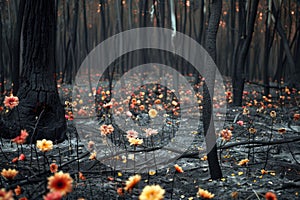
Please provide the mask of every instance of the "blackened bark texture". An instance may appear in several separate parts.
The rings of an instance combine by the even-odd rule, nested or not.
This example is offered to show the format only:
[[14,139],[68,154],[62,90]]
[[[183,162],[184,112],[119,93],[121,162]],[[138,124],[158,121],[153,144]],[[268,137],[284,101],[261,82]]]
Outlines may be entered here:
[[242,97],[244,88],[245,74],[245,66],[246,60],[250,46],[252,39],[252,35],[254,31],[254,26],[256,18],[259,0],[254,0],[252,1],[251,2],[251,6],[249,12],[250,12],[249,21],[247,24],[247,31],[245,36],[243,36],[242,41],[240,40],[239,42],[241,46],[237,48],[238,53],[237,58],[237,62],[235,63],[232,80],[233,90],[233,104],[236,106],[241,106],[242,104]]
[[21,75],[21,86],[17,94],[20,101],[19,105],[11,111],[6,121],[1,120],[0,125],[2,132],[2,137],[8,138],[12,138],[19,134],[21,129],[25,129],[29,132],[28,143],[34,142],[38,139],[47,139],[56,142],[60,142],[65,139],[66,123],[64,116],[64,108],[60,101],[54,76],[55,68],[51,59],[54,59],[54,50],[55,18],[54,1],[44,0],[27,0],[25,5],[23,33],[24,46],[23,53],[23,69]]
[[[210,4],[210,8],[211,12],[210,14],[208,26],[206,34],[206,39],[205,46],[207,51],[216,63],[216,39],[222,8],[222,0],[213,0]],[[203,91],[203,118],[204,130],[205,136],[212,131],[211,135],[215,137],[215,127],[209,127],[213,118],[212,115],[212,101],[213,91],[209,91],[208,88],[214,88],[214,80],[212,80],[211,83],[205,83]],[[208,159],[210,174],[212,179],[217,179],[222,178],[222,172],[219,163],[217,153],[217,148],[216,143],[212,150],[208,154]],[[215,69],[211,69],[211,76],[215,75]]]
[[[3,94],[4,90],[4,68],[3,64],[2,55],[3,48],[0,48],[0,95]],[[1,16],[2,10],[0,5],[0,46],[3,47],[2,32],[2,14]]]
[[12,69],[14,69],[14,72],[12,73],[13,93],[16,94],[17,94],[20,85],[19,81],[20,69],[20,42],[21,36],[22,26],[24,11],[26,0],[23,0],[19,2],[19,7],[17,17],[17,22],[15,28],[14,27],[12,46],[12,60],[11,65],[12,63]]

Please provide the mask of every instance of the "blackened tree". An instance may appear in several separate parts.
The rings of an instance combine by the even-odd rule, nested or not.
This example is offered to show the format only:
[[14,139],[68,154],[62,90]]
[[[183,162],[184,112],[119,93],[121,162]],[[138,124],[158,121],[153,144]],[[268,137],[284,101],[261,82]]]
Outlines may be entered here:
[[0,122],[1,136],[5,138],[12,138],[19,134],[21,129],[25,129],[29,132],[28,143],[34,142],[38,139],[46,139],[59,142],[65,139],[66,123],[64,116],[64,109],[59,98],[55,77],[54,51],[55,41],[55,29],[56,25],[55,14],[55,1],[51,0],[26,0],[23,21],[23,64],[20,79],[20,87],[17,94],[19,98],[20,102],[17,107],[10,111],[8,115],[2,118]]

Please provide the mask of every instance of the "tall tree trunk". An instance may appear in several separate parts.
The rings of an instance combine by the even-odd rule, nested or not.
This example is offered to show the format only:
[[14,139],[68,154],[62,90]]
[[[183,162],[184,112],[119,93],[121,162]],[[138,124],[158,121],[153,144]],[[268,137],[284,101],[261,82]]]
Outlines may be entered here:
[[249,23],[247,25],[247,33],[246,37],[242,42],[241,48],[238,55],[237,60],[236,66],[234,68],[233,76],[232,80],[233,88],[233,104],[237,106],[241,106],[242,104],[242,96],[244,88],[245,74],[245,69],[244,71],[247,56],[252,39],[252,35],[254,31],[254,26],[256,18],[259,0],[254,0],[252,1],[251,2],[251,7],[249,11],[250,13],[249,19]]
[[[3,57],[2,57],[3,55],[2,50],[3,52],[3,48],[0,48],[0,95],[2,95],[4,91],[4,70]],[[3,47],[2,32],[2,9],[0,5],[0,46]]]
[[25,5],[23,35],[24,44],[23,55],[23,69],[21,75],[21,86],[17,94],[20,100],[19,105],[10,112],[7,120],[0,120],[1,136],[11,138],[19,134],[20,129],[25,129],[29,132],[30,136],[26,142],[34,142],[38,139],[47,139],[55,142],[59,142],[65,139],[66,122],[64,116],[64,109],[60,101],[54,76],[54,66],[51,60],[54,59],[55,43],[54,39],[55,29],[55,22],[54,1],[44,0],[27,0]]
[[17,22],[13,33],[12,50],[12,60],[11,65],[12,63],[12,69],[14,69],[14,72],[12,73],[13,93],[16,94],[17,94],[20,84],[19,85],[20,66],[20,42],[21,36],[22,26],[24,11],[26,0],[24,0],[19,2],[19,7],[17,17]]
[[[205,45],[206,49],[215,62],[216,60],[216,39],[222,8],[222,0],[212,0],[210,6],[211,14],[210,14],[208,26],[206,34],[206,40]],[[205,83],[203,91],[203,120],[205,137],[208,134],[215,136],[215,128],[213,127],[209,129],[209,126],[213,117],[212,108],[213,91],[209,91],[207,86]],[[213,179],[217,179],[222,178],[222,172],[219,163],[217,153],[217,148],[216,143],[212,150],[208,154],[208,160],[211,177]],[[208,88],[214,88],[214,79],[212,82],[207,84],[213,87]],[[215,70],[211,70],[211,73],[215,74]],[[209,133],[211,131],[214,133]]]

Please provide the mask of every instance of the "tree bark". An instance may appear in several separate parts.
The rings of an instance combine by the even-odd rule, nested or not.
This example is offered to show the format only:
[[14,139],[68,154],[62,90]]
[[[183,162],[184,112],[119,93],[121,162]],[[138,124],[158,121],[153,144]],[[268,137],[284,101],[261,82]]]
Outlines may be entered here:
[[[222,0],[214,0],[210,3],[210,7],[211,13],[209,18],[208,29],[207,27],[205,47],[207,51],[215,62],[216,60],[216,39],[222,8]],[[212,119],[212,101],[213,91],[209,91],[207,86],[205,83],[203,91],[203,120],[205,137],[208,133],[208,131],[214,131],[211,135],[215,136],[215,128],[209,129],[210,122]],[[217,153],[217,148],[216,143],[212,150],[208,154],[208,160],[210,173],[212,179],[217,179],[222,178],[222,172],[219,163]],[[214,81],[213,79],[211,83],[206,83],[210,85],[213,89]],[[215,74],[215,70],[211,72]]]
[[244,88],[245,74],[245,69],[244,71],[247,56],[252,39],[252,35],[254,31],[254,26],[256,18],[259,0],[254,0],[252,1],[251,2],[251,8],[249,11],[250,13],[249,22],[247,25],[247,35],[244,36],[241,46],[241,49],[237,51],[239,51],[237,62],[235,67],[234,68],[233,76],[232,80],[233,88],[233,104],[237,106],[241,106],[242,104],[242,97]]
[[64,109],[60,101],[57,89],[55,77],[55,67],[52,61],[54,59],[55,43],[54,39],[55,29],[55,16],[54,1],[44,0],[27,0],[25,5],[23,35],[24,44],[23,55],[23,69],[21,75],[21,86],[17,94],[20,101],[19,105],[11,111],[5,119],[1,119],[0,124],[1,131],[1,136],[7,138],[12,138],[19,134],[21,129],[25,129],[29,132],[28,143],[33,143],[38,139],[47,139],[56,142],[62,142],[65,138],[66,124],[64,116]]

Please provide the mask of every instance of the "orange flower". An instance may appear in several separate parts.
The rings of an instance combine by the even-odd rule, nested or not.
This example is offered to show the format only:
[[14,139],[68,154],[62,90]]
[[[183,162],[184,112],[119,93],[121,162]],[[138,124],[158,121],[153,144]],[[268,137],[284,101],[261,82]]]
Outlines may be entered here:
[[263,175],[268,173],[268,171],[264,169],[261,169],[261,174]]
[[214,196],[215,195],[211,193],[207,190],[204,190],[200,188],[199,187],[197,194],[197,196],[205,199],[212,199]]
[[161,104],[161,100],[160,99],[156,99],[154,102],[154,104]]
[[108,125],[104,124],[100,126],[101,135],[105,136],[106,135],[110,134],[114,131],[114,127],[112,125]]
[[18,197],[22,192],[21,187],[18,185],[14,190],[15,193]]
[[238,197],[238,193],[239,192],[235,191],[231,193],[231,197],[234,199],[237,199]]
[[42,198],[45,200],[61,200],[62,198],[62,194],[59,192],[51,192],[49,193],[45,196]]
[[135,185],[139,183],[141,179],[141,176],[139,175],[134,175],[136,176],[132,176],[126,181],[126,185],[124,189],[126,191],[131,191]]
[[2,170],[1,175],[5,178],[9,180],[11,180],[15,178],[15,176],[20,172],[16,171],[18,170],[12,169],[9,168],[8,170],[4,169]]
[[52,150],[53,148],[53,142],[49,140],[44,139],[42,140],[37,140],[36,145],[36,147],[42,151],[42,152],[46,152]]
[[183,170],[179,165],[175,164],[174,166],[176,171],[179,173],[183,173],[184,171]]
[[53,163],[50,164],[50,169],[51,173],[56,173],[58,169],[58,168],[57,164]]
[[145,106],[144,105],[140,105],[139,108],[142,112],[145,108]]
[[79,174],[79,179],[84,181],[85,179],[86,181],[86,178],[80,171]]
[[73,180],[70,176],[69,173],[64,173],[61,171],[59,172],[54,174],[54,176],[49,177],[48,180],[48,186],[47,188],[52,192],[59,192],[63,195],[65,195],[70,192],[72,191],[72,184]]
[[123,196],[124,195],[123,190],[123,188],[119,188],[118,187],[117,192],[119,196]]
[[18,106],[19,102],[19,98],[15,96],[11,96],[13,95],[9,96],[5,96],[4,102],[3,102],[5,106],[10,108],[11,109],[12,109],[17,106]]
[[265,199],[268,200],[277,200],[277,198],[276,194],[275,194],[272,192],[267,192],[265,195]]
[[231,131],[227,129],[223,129],[221,132],[221,136],[223,140],[227,141],[231,141],[230,140],[232,136],[232,135]]
[[248,159],[244,159],[242,160],[237,164],[241,166],[242,166],[246,165],[249,161]]
[[164,198],[165,190],[163,189],[158,185],[148,185],[143,188],[142,192],[139,197],[139,200],[162,200]]
[[24,144],[26,141],[27,136],[29,135],[27,131],[25,130],[21,130],[21,131],[20,135],[16,137],[13,139],[12,138],[12,142],[15,142],[17,144]]
[[13,195],[13,194],[12,190],[6,191],[3,187],[0,191],[0,199],[3,200],[14,200]]

